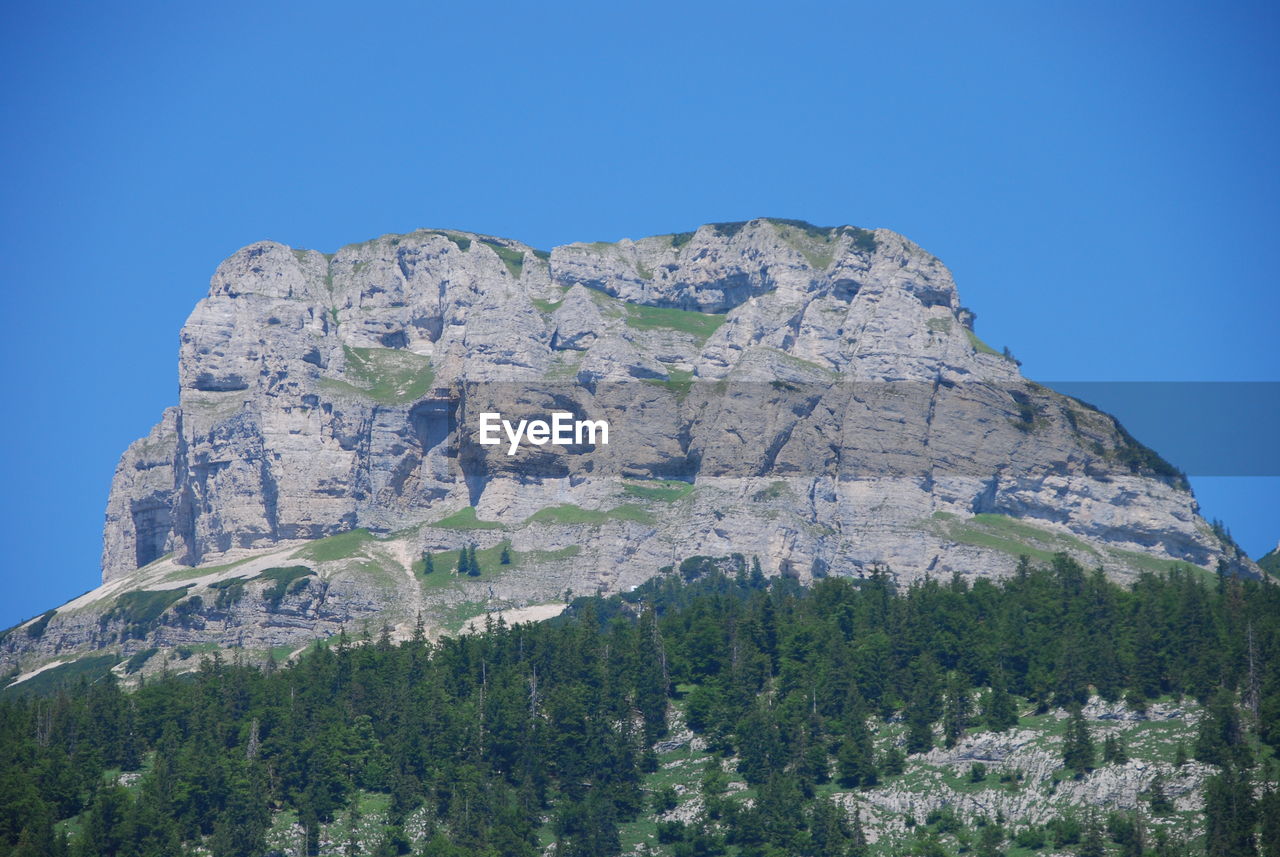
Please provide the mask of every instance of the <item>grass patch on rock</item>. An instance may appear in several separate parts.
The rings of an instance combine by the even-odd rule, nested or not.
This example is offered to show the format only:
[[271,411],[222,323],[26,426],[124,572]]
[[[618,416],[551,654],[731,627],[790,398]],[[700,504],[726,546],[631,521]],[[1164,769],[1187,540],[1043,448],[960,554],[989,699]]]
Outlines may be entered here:
[[0,696],[10,696],[29,693],[36,694],[46,694],[76,684],[82,679],[90,683],[94,683],[105,678],[110,671],[119,661],[120,657],[114,652],[82,658],[47,669],[19,684],[9,686],[0,691]]
[[278,608],[286,594],[295,594],[305,588],[308,578],[315,576],[315,572],[307,566],[291,566],[289,567],[271,568],[263,571],[254,578],[271,582],[273,585],[265,591],[263,596],[272,611]]
[[124,670],[130,674],[138,672],[149,659],[160,650],[154,646],[140,651],[131,656],[126,662]]
[[142,590],[123,593],[116,600],[115,606],[103,617],[104,621],[118,620],[126,625],[126,634],[144,634],[153,627],[164,611],[184,597],[190,587],[184,586],[173,589],[148,591]]
[[628,483],[623,486],[624,492],[629,495],[645,501],[664,502],[673,502],[686,496],[695,488],[692,484],[684,482],[671,480],[653,480],[639,483]]
[[784,242],[800,253],[815,271],[825,271],[834,260],[836,247],[834,239],[834,231],[829,228],[817,227],[804,221],[774,219],[768,221],[773,225]]
[[692,388],[694,374],[692,370],[672,369],[667,370],[667,377],[663,379],[644,379],[644,382],[665,389],[674,395],[681,402],[688,394]]
[[429,358],[403,349],[359,348],[343,345],[346,358],[346,371],[344,379],[320,378],[320,385],[327,390],[364,396],[385,404],[404,404],[422,398],[430,388],[435,375]]
[[624,504],[609,510],[588,510],[573,504],[565,504],[541,509],[527,519],[526,524],[593,525],[597,525],[610,521],[629,521],[648,524],[652,522],[652,518],[641,506],[633,504]]
[[[457,574],[461,548],[442,551],[431,551],[434,570],[431,574],[425,574],[425,557],[420,557],[412,563],[412,570],[423,585],[436,588],[446,584],[462,581],[490,579],[518,565],[526,555],[511,550],[509,542],[505,541],[492,547],[476,549],[476,560],[481,573],[477,576]],[[510,562],[504,565],[501,561],[502,553],[504,549],[508,552]]]
[[484,238],[480,240],[500,258],[513,279],[519,279],[523,269],[525,253],[509,247],[493,239]]
[[628,326],[641,331],[663,329],[672,330],[690,335],[705,342],[727,319],[726,314],[706,313],[669,308],[627,303],[625,321]]
[[970,344],[976,352],[999,357],[1003,356],[1001,352],[997,351],[980,339],[973,331],[966,328],[965,331]]
[[498,522],[479,520],[474,507],[469,506],[428,525],[433,528],[450,529],[505,529],[504,525]]
[[302,547],[293,554],[294,558],[309,559],[318,562],[329,562],[352,558],[362,554],[364,545],[374,538],[367,529],[361,528],[320,539]]
[[1047,530],[1013,517],[999,514],[980,514],[963,520],[947,513],[938,512],[933,517],[933,521],[940,527],[942,534],[959,543],[992,549],[1015,556],[1024,555],[1043,562],[1051,561],[1056,553],[1071,551],[1094,555],[1098,552],[1076,537]]

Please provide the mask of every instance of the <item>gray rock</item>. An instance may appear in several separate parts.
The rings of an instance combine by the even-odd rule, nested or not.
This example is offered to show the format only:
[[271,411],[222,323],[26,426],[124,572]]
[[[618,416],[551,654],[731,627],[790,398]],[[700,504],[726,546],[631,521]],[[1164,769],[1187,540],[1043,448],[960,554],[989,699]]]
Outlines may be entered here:
[[[946,266],[913,243],[887,230],[831,229],[763,219],[701,227],[695,233],[555,248],[548,258],[517,242],[446,230],[425,230],[344,247],[332,256],[264,241],[242,249],[222,264],[181,332],[178,406],[121,457],[108,502],[99,597],[150,584],[149,562],[171,575],[362,528],[393,543],[405,581],[352,609],[352,615],[391,610],[397,623],[425,597],[406,571],[419,552],[505,540],[526,559],[494,597],[527,604],[570,588],[578,592],[627,588],[688,555],[757,554],[768,574],[855,575],[884,564],[904,583],[923,575],[1007,575],[1023,551],[1039,557],[1063,550],[1122,579],[1161,562],[1182,561],[1210,568],[1222,557],[1251,572],[1254,567],[1219,544],[1180,477],[1131,444],[1112,418],[1021,378],[1017,365],[979,343]],[[611,417],[616,439],[582,456],[535,449],[518,457],[474,443],[467,427],[492,406],[539,413],[558,408]],[[54,617],[41,651],[87,637],[70,618]],[[423,527],[467,507],[490,526],[479,531]],[[657,478],[685,482],[647,494],[628,480]],[[321,576],[360,575],[320,564]]]
[[[547,263],[518,243],[458,233],[417,232],[344,248],[332,258],[265,242],[243,249],[218,268],[209,292],[182,330],[180,407],[143,446],[127,452],[112,489],[104,547],[104,580],[172,551],[192,565],[232,550],[319,537],[360,525],[384,532],[432,518],[460,505],[483,505],[495,482],[469,485],[440,458],[447,441],[431,435],[430,392],[458,382],[572,380],[585,385],[668,379],[679,365],[684,377],[734,382],[737,392],[726,397],[710,386],[693,394],[674,429],[691,437],[681,459],[651,460],[641,471],[689,471],[687,478],[735,477],[738,494],[760,490],[750,479],[799,479],[800,519],[833,527],[841,537],[788,540],[802,561],[819,556],[837,573],[885,562],[907,576],[927,571],[974,570],[973,549],[930,516],[996,513],[1027,519],[1064,538],[1208,565],[1222,552],[1177,481],[1116,466],[1123,445],[1111,420],[1019,378],[1015,364],[974,347],[949,273],[934,257],[889,231],[828,230],[760,219],[738,226],[704,226],[691,236],[556,248]],[[643,305],[724,312],[723,323],[701,336],[634,315]],[[778,380],[816,385],[798,404],[805,418],[742,387]],[[758,536],[737,547],[758,552],[775,571],[789,558]],[[752,506],[737,503],[726,531],[756,532]],[[533,303],[538,294],[555,296],[555,287],[568,288],[550,316]],[[860,391],[838,389],[846,381],[866,383]],[[919,382],[897,388],[876,388],[883,382]],[[819,397],[817,384],[837,385]]]

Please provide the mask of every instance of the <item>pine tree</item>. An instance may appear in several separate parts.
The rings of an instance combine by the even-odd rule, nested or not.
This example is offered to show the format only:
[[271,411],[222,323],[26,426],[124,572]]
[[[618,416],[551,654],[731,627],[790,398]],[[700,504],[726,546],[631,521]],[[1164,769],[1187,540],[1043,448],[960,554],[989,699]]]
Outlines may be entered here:
[[426,552],[424,555],[424,574],[430,575],[435,572],[434,555],[430,552]]
[[891,746],[884,752],[880,766],[885,776],[895,776],[904,773],[906,760],[902,750],[895,746]]
[[1063,744],[1063,758],[1064,766],[1074,771],[1078,778],[1093,767],[1095,759],[1095,748],[1090,731],[1079,706],[1074,706],[1069,717]]
[[918,685],[904,713],[908,725],[906,748],[908,754],[913,754],[927,752],[933,748],[934,742],[932,726],[933,720],[926,691]]
[[308,857],[316,857],[320,850],[320,820],[312,804],[305,800],[299,810],[299,823],[303,829],[303,853]]
[[1257,819],[1257,809],[1248,775],[1245,770],[1233,765],[1227,765],[1221,772],[1208,780],[1205,787],[1206,853],[1209,857],[1254,857],[1257,853],[1254,832]]
[[1270,786],[1262,796],[1258,804],[1259,814],[1262,820],[1261,832],[1262,857],[1280,857],[1280,793],[1275,786]]
[[1125,857],[1143,857],[1145,852],[1146,838],[1143,822],[1140,812],[1131,816],[1130,825],[1130,835],[1122,844],[1121,854]]
[[1129,759],[1127,751],[1119,737],[1113,734],[1109,734],[1104,738],[1103,757],[1103,764],[1125,764]]
[[1101,827],[1096,818],[1091,815],[1086,824],[1082,843],[1077,853],[1078,857],[1105,857],[1106,849]]
[[878,780],[878,773],[874,760],[872,737],[866,723],[866,713],[859,705],[848,717],[846,732],[837,755],[837,770],[840,783],[847,787],[874,786]]
[[509,545],[503,544],[499,560],[501,565],[510,565],[512,561]]
[[805,740],[796,772],[805,779],[806,786],[824,784],[830,780],[830,774],[828,754],[823,742],[820,728],[815,725],[806,733]]
[[1164,789],[1163,776],[1158,772],[1154,777],[1146,792],[1150,804],[1151,812],[1155,815],[1165,815],[1173,811],[1174,807]]
[[358,806],[358,796],[351,801],[345,820],[346,836],[346,843],[344,849],[344,857],[359,857],[360,853],[359,829],[361,817]]
[[932,656],[924,654],[912,665],[915,679],[911,697],[903,716],[908,723],[907,754],[927,752],[934,744],[932,726],[942,713],[941,679],[937,665]]
[[270,813],[264,798],[265,787],[258,765],[245,761],[237,761],[227,780],[225,805],[215,824],[210,848],[214,857],[238,857],[245,854],[258,854],[265,850],[266,842],[265,837],[270,821]]
[[116,784],[99,786],[87,811],[82,834],[78,839],[78,853],[93,857],[123,853],[126,846],[134,837],[130,818],[131,800],[126,789]]
[[829,800],[819,800],[814,802],[811,812],[808,826],[815,853],[825,855],[839,855],[846,852],[852,833],[843,809],[837,804]]
[[971,710],[969,692],[961,674],[957,672],[950,677],[944,703],[943,720],[943,731],[944,743],[947,748],[954,747],[968,727]]
[[987,823],[981,830],[976,850],[977,857],[1002,857],[1003,853],[1001,847],[1005,838],[1004,832],[1000,825]]
[[1221,689],[1210,701],[1201,720],[1195,744],[1195,758],[1203,762],[1222,766],[1230,764],[1249,765],[1253,761],[1248,746],[1244,741],[1243,732],[1233,696],[1229,690]]
[[992,674],[990,691],[984,696],[983,717],[988,730],[1002,732],[1018,724],[1018,713],[1014,698],[1008,693],[1003,669],[998,669]]
[[861,814],[859,809],[855,809],[851,824],[850,841],[847,853],[849,857],[864,857],[868,852],[868,843],[861,820]]
[[476,553],[476,546],[472,544],[467,548],[468,558],[468,568],[467,573],[471,576],[479,576],[481,572]]
[[748,784],[757,785],[765,782],[777,766],[778,746],[778,729],[767,706],[760,704],[755,707],[739,722],[736,732],[738,738],[737,743],[740,759],[737,768]]
[[1064,707],[1074,704],[1082,704],[1088,701],[1088,688],[1085,678],[1085,666],[1083,659],[1086,636],[1080,617],[1076,616],[1069,620],[1062,630],[1057,661],[1058,665],[1054,677],[1054,700],[1056,705]]

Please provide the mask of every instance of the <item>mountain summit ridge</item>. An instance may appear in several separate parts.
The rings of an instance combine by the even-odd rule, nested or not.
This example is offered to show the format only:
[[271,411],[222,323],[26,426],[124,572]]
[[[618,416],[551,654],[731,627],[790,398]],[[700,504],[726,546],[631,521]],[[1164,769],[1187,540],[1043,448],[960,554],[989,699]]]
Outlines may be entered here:
[[[169,606],[155,618],[160,641],[240,640],[273,645],[321,635],[361,616],[404,626],[418,611],[544,604],[565,591],[618,591],[692,555],[758,557],[765,572],[807,578],[889,568],[902,583],[928,575],[1008,575],[1022,553],[1039,559],[1064,551],[1121,579],[1176,563],[1257,571],[1204,522],[1181,474],[1129,436],[1113,418],[1022,378],[1016,362],[981,343],[949,271],[936,257],[894,232],[758,219],[615,243],[568,244],[545,253],[513,240],[446,229],[389,235],[326,254],[270,242],[252,243],[224,261],[181,331],[178,404],[121,456],[108,502],[102,560],[104,586],[67,606],[42,632],[56,645],[104,645],[120,636],[119,594],[186,587],[201,600],[178,622]],[[468,442],[465,427],[494,404],[610,414],[637,438],[579,457],[548,454],[515,459]],[[455,581],[445,601],[420,570],[425,554],[444,556],[468,543],[481,551],[483,576]],[[275,594],[266,572],[305,561],[316,582],[251,605],[232,602],[218,586],[239,581]]]
[[[123,457],[109,505],[103,557],[104,580],[174,551],[193,563],[234,548],[262,547],[282,539],[323,537],[358,525],[388,532],[418,521],[444,498],[428,489],[417,497],[380,484],[351,448],[376,419],[460,378],[475,382],[718,380],[734,378],[826,380],[823,371],[862,382],[978,380],[1001,385],[1021,382],[1016,365],[994,354],[974,336],[950,275],[936,258],[889,230],[828,229],[764,219],[630,241],[564,245],[544,254],[515,241],[446,230],[425,230],[345,247],[331,257],[264,241],[248,246],[219,266],[209,290],[183,329],[180,365],[181,405]],[[311,468],[313,452],[343,460],[324,475]],[[347,407],[317,424],[313,412],[332,408],[329,398]],[[645,318],[646,307],[671,310],[669,317]],[[397,502],[416,509],[410,517],[394,514]],[[311,469],[306,486],[290,477]]]

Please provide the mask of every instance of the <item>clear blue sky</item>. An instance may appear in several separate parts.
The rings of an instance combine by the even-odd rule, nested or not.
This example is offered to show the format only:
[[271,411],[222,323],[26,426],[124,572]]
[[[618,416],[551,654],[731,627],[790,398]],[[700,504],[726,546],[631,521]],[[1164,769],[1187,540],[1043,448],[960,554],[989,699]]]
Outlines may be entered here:
[[[948,263],[986,341],[1013,348],[1031,377],[1050,380],[1278,380],[1276,252],[1280,234],[1278,13],[1275,3],[1160,3],[709,3],[7,4],[0,33],[0,257],[3,263],[5,401],[2,447],[5,529],[0,628],[96,586],[103,509],[118,454],[175,402],[178,331],[221,258],[264,237],[326,251],[380,234],[439,225],[511,236],[538,246],[646,235],[765,215],[897,229]],[[1254,556],[1280,539],[1279,479],[1195,480],[1207,515],[1222,518]]]

